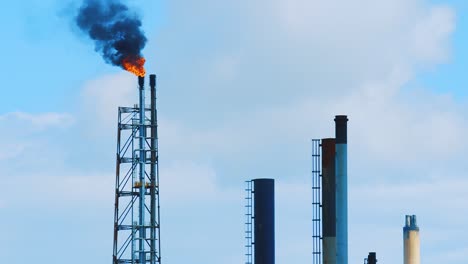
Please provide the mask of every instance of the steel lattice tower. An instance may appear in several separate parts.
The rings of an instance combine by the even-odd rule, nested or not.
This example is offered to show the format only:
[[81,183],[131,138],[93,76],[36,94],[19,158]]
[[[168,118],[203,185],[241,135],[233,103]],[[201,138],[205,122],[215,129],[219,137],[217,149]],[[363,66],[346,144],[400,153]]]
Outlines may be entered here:
[[159,196],[158,136],[157,131],[156,86],[156,75],[150,75],[150,107],[145,106],[145,92],[144,77],[138,77],[139,89],[139,104],[132,107],[119,107],[118,112],[117,145],[116,178],[113,257],[113,264],[126,263],[157,264],[161,263]]

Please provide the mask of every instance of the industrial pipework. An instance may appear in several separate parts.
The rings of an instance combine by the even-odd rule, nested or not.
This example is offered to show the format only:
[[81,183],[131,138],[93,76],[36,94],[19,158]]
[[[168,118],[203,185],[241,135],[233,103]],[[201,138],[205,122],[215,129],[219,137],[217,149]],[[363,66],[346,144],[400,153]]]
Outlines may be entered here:
[[415,215],[405,215],[405,225],[403,228],[404,252],[404,264],[420,264],[420,244],[419,227],[417,226],[416,217]]
[[[116,178],[115,198],[114,231],[113,264],[129,263],[150,264],[161,264],[159,197],[159,174],[156,99],[156,75],[150,75],[150,107],[145,106],[145,97],[146,93],[144,77],[138,77],[139,104],[132,107],[119,107],[118,112],[117,139]],[[146,135],[148,130],[151,135]]]
[[346,115],[338,115],[335,117],[336,149],[335,164],[336,172],[336,238],[337,242],[336,245],[337,249],[336,260],[336,264],[348,264],[348,223],[347,180],[347,123],[348,119]]

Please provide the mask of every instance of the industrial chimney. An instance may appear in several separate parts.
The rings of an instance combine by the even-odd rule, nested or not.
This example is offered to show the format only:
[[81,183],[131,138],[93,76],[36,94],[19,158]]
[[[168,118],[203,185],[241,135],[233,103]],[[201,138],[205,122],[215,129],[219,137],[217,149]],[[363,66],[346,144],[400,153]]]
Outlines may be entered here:
[[377,262],[376,256],[376,252],[370,252],[367,258],[366,258],[364,263],[367,264],[376,264]]
[[404,252],[404,264],[420,264],[420,246],[419,227],[417,226],[416,217],[415,215],[406,215],[405,220],[405,225],[403,228]]
[[348,264],[348,217],[347,170],[347,123],[348,119],[346,115],[337,115],[335,118],[336,147],[335,166],[336,188],[336,264]]
[[254,233],[254,247],[255,251],[254,256],[255,260],[255,264],[275,264],[275,241],[274,218],[274,179],[254,179]]
[[323,264],[336,264],[336,256],[337,252],[336,243],[336,198],[335,156],[336,152],[335,147],[335,138],[326,138],[321,140],[322,152],[322,175],[321,179],[322,187],[322,222]]

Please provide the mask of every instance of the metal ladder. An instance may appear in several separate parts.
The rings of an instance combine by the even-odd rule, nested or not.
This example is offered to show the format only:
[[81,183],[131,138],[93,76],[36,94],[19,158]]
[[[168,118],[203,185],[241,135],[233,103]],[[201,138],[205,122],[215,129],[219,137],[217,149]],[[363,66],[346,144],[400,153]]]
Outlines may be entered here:
[[322,212],[321,189],[321,179],[322,175],[321,170],[321,139],[313,139],[312,142],[312,214],[313,218],[312,220],[313,236],[312,234],[313,242],[313,264],[323,264],[322,243]]
[[245,264],[252,264],[253,258],[253,247],[254,243],[253,238],[253,217],[254,219],[253,212],[253,181],[246,181],[246,203],[245,207],[246,209],[246,221],[245,223],[246,227],[245,232],[246,246],[245,244],[246,250],[246,260]]

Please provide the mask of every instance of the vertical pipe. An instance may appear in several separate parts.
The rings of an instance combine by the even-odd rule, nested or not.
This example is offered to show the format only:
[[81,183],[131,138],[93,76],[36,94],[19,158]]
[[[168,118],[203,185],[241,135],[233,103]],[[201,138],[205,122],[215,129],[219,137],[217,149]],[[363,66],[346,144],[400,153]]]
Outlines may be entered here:
[[335,138],[328,138],[326,139],[322,139],[322,192],[322,213],[323,259],[323,264],[336,264],[336,207],[335,184],[336,184],[335,177]]
[[[120,170],[120,149],[121,133],[121,129],[120,125],[117,128],[117,140],[116,161],[116,180],[115,184],[116,188],[115,193],[115,197],[114,220],[114,233],[113,260],[113,264],[119,264],[117,263],[118,245],[117,243],[118,239],[118,233],[119,220],[118,222],[119,214],[119,196]],[[121,123],[121,112],[119,107],[118,114],[118,124],[122,124]]]
[[157,123],[158,118],[156,104],[156,86],[157,84],[156,79],[156,75],[154,75],[154,80],[155,94],[154,101],[155,99],[155,104],[154,119],[155,125],[154,130],[155,128],[155,133],[154,137],[155,139],[156,161],[156,186],[155,190],[157,198],[157,219],[154,219],[157,221],[156,240],[157,238],[158,251],[157,262],[160,264],[161,262],[161,243],[160,222],[161,224],[160,215],[160,209],[159,188],[159,154],[158,133],[158,121]]
[[[157,229],[158,251],[158,257],[157,262],[160,264],[161,262],[161,243],[160,222],[161,224],[160,215],[160,209],[159,188],[159,147],[158,140],[157,119],[157,108],[155,108],[155,124],[156,122],[155,132],[156,146],[155,144],[156,152],[156,160],[157,164],[156,169],[156,194],[158,198],[157,199]],[[155,86],[156,84],[156,78],[155,80]],[[156,85],[155,87],[155,92],[156,90]]]
[[405,225],[403,228],[404,252],[404,264],[420,264],[420,246],[419,227],[417,226],[416,217],[415,215],[406,215],[405,220]]
[[156,115],[156,75],[152,74],[150,76],[150,86],[151,96],[150,100],[151,104],[151,138],[150,142],[151,150],[151,163],[150,174],[151,182],[150,186],[151,205],[150,203],[151,211],[151,216],[150,223],[151,221],[150,238],[150,254],[151,264],[155,264],[157,259],[156,258],[156,227],[157,223],[156,218],[156,189],[158,184],[156,180],[156,170],[157,148],[157,141],[156,132],[157,128]]
[[337,264],[348,264],[348,221],[347,182],[347,123],[348,119],[346,115],[338,115],[335,117],[336,149],[335,165],[336,171],[336,222],[337,254]]
[[275,264],[275,240],[274,217],[274,179],[254,179],[254,233],[254,264]]
[[145,231],[145,161],[146,156],[145,145],[146,132],[145,119],[145,98],[144,77],[138,77],[139,85],[139,150],[139,180],[140,184],[139,189],[139,250],[139,263],[146,263],[145,246],[145,240],[146,236]]
[[369,261],[366,263],[371,264],[375,264],[377,263],[376,254],[375,252],[370,252],[367,259]]

